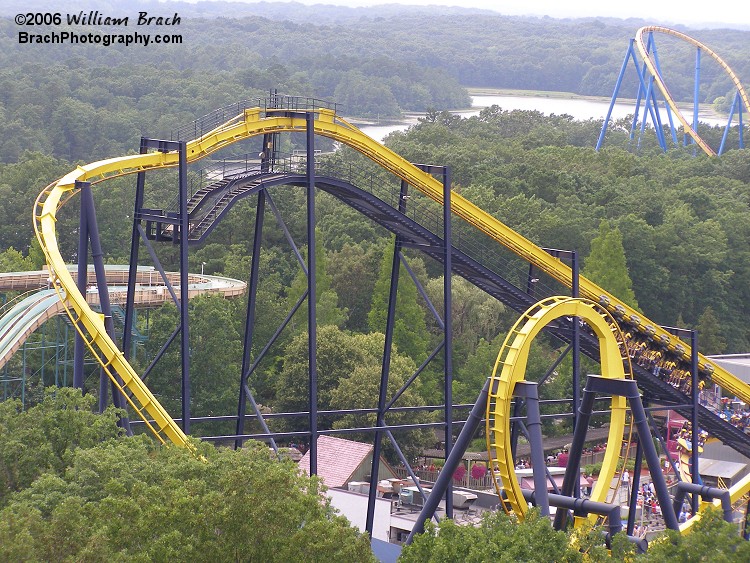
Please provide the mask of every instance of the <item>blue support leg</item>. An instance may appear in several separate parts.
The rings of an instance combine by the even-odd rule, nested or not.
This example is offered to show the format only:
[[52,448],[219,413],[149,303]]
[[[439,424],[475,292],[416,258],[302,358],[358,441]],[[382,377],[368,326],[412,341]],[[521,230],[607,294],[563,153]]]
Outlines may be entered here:
[[315,199],[315,166],[314,143],[314,113],[307,113],[306,120],[307,160],[306,164],[307,182],[307,225],[308,259],[308,340],[309,389],[310,475],[317,475],[317,455],[318,421],[317,407],[318,399],[317,364],[317,331],[316,308],[316,296]]

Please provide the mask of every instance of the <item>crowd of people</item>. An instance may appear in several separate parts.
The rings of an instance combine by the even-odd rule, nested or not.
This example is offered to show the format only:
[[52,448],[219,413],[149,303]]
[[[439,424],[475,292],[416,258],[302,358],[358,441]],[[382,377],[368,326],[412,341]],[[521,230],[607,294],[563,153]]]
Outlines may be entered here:
[[[642,516],[640,520],[640,524],[635,526],[634,531],[634,536],[639,537],[644,537],[650,531],[656,531],[664,528],[664,524],[662,518],[662,511],[657,499],[654,486],[652,482],[641,484],[639,491],[638,500],[638,506],[642,508]],[[678,517],[678,522],[683,523],[692,517],[691,507],[686,501],[681,508]]]
[[[633,533],[634,537],[644,538],[650,531],[658,531],[664,529],[664,523],[662,517],[662,511],[657,498],[655,488],[653,482],[647,482],[640,485],[637,504],[642,510],[640,522],[636,524]],[[683,507],[677,520],[681,523],[685,522],[691,515],[687,508]]]
[[750,430],[750,412],[746,409],[748,408],[742,409],[731,401],[729,398],[725,397],[721,399],[719,408],[717,412],[718,416],[728,421],[735,426],[746,432]]

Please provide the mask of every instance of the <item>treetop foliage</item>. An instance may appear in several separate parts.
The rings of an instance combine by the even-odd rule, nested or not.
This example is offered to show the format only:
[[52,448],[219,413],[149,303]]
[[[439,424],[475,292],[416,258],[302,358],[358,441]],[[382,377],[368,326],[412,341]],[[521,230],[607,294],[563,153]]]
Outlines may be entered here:
[[[109,157],[137,149],[140,135],[166,139],[172,129],[214,109],[241,100],[266,96],[271,89],[286,94],[312,96],[338,102],[341,115],[380,119],[399,117],[403,112],[468,108],[470,101],[464,86],[568,92],[585,95],[610,96],[630,39],[643,22],[600,19],[569,20],[505,16],[490,12],[382,7],[372,10],[280,5],[207,2],[195,5],[175,4],[175,9],[186,15],[174,30],[183,35],[183,44],[137,50],[137,63],[133,58],[134,47],[83,45],[19,45],[16,26],[9,17],[0,20],[0,157],[5,162],[16,162],[24,150],[36,150],[72,161]],[[679,102],[693,99],[693,57],[686,56],[681,44],[668,37],[659,37],[661,65],[669,77],[670,92]],[[721,54],[739,77],[750,76],[747,30],[684,30]],[[710,103],[727,96],[733,85],[720,69],[705,64],[699,101]],[[168,4],[145,2],[128,6],[92,4],[92,8],[114,15],[141,9],[163,12]],[[623,84],[621,92],[634,97],[637,84],[631,75]],[[7,17],[30,8],[5,8]],[[70,2],[69,9],[74,13],[87,8]],[[62,12],[66,3],[49,6]]]
[[[207,444],[196,444],[203,458],[195,457],[185,449],[158,446],[149,437],[120,438],[113,409],[103,416],[91,412],[92,398],[71,389],[52,390],[43,402],[23,413],[14,411],[15,401],[0,402],[0,449],[4,475],[24,475],[22,482],[0,484],[0,561],[127,561],[179,560],[244,561],[337,560],[374,561],[367,536],[358,533],[330,507],[318,479],[300,474],[291,460],[275,460],[266,445],[249,441],[242,450],[217,449]],[[25,447],[18,444],[25,437]]]
[[591,241],[591,252],[586,259],[582,274],[587,278],[613,294],[625,303],[637,310],[638,306],[632,288],[632,282],[628,273],[625,257],[625,253],[622,243],[622,235],[618,228],[612,229],[606,220],[602,220],[599,229],[599,235]]
[[744,562],[750,555],[750,544],[739,536],[735,525],[724,521],[719,507],[708,506],[691,532],[684,535],[670,530],[649,543],[648,551],[644,554],[636,554],[634,545],[628,542],[623,533],[617,534],[613,539],[610,553],[604,544],[604,537],[599,528],[586,526],[567,532],[553,530],[549,519],[542,517],[533,509],[522,523],[500,511],[486,516],[479,527],[457,525],[453,520],[443,519],[438,526],[431,522],[426,523],[425,533],[415,537],[412,544],[404,547],[399,563],[451,562],[520,561],[530,562],[567,561],[601,562],[614,560],[623,561],[669,562],[704,561]]

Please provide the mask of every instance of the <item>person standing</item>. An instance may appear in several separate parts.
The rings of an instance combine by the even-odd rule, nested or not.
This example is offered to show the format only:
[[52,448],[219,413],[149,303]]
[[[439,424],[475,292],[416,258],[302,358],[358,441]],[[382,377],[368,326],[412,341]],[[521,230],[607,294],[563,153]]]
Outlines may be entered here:
[[587,496],[591,497],[594,481],[593,476],[585,473],[584,476],[585,479],[587,484],[586,487],[586,492]]
[[624,469],[622,475],[622,483],[627,493],[628,497],[630,496],[630,475],[627,469]]

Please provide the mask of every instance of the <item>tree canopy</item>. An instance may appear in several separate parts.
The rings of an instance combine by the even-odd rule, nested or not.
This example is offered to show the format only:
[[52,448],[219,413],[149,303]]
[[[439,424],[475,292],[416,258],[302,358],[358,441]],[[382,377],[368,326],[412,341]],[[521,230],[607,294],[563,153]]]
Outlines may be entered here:
[[114,409],[104,416],[91,413],[92,399],[68,388],[50,392],[45,401],[25,412],[13,412],[19,405],[12,400],[0,404],[0,449],[4,476],[17,475],[12,482],[0,482],[0,559],[8,561],[31,560],[62,561],[188,560],[237,561],[343,560],[374,561],[367,536],[360,534],[331,508],[318,479],[300,474],[291,460],[276,460],[264,444],[249,441],[242,450],[217,449],[208,444],[195,444],[201,455],[197,457],[185,449],[158,446],[148,437],[120,438]]
[[614,295],[625,303],[636,309],[638,305],[632,287],[632,282],[628,273],[621,233],[617,228],[611,229],[606,219],[600,223],[598,236],[591,241],[591,252],[585,260],[585,264],[581,273],[587,278],[600,286]]
[[560,561],[645,561],[649,562],[722,561],[739,563],[747,560],[750,550],[750,544],[739,536],[735,525],[724,521],[720,509],[712,506],[705,510],[691,532],[682,536],[678,531],[669,530],[650,542],[646,554],[636,554],[634,545],[629,543],[622,532],[613,538],[610,554],[605,546],[602,531],[589,526],[565,532],[553,530],[549,519],[541,517],[537,510],[530,511],[525,520],[521,522],[500,512],[486,516],[479,527],[457,525],[453,520],[443,519],[438,526],[431,522],[426,523],[425,533],[415,537],[412,544],[404,548],[398,562],[425,562],[446,563],[451,562],[520,561],[537,562]]

